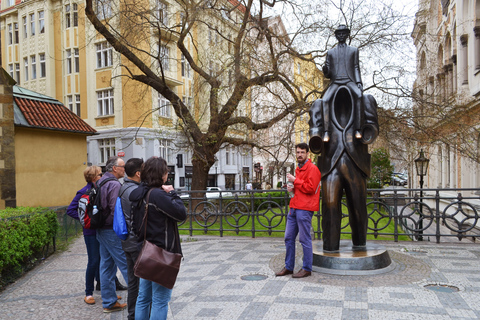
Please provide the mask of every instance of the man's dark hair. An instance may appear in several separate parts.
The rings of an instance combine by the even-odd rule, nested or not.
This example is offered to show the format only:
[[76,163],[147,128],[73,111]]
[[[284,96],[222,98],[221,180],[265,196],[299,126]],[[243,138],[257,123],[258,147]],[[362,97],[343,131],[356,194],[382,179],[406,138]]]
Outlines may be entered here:
[[128,177],[132,177],[135,176],[136,172],[139,171],[141,172],[141,168],[143,163],[144,163],[143,159],[139,158],[131,158],[126,162],[125,167],[125,171]]
[[121,158],[118,156],[112,156],[107,160],[106,165],[106,171],[108,172],[112,172],[113,170],[113,166],[117,166],[118,164],[118,160]]
[[306,150],[306,152],[309,152],[309,148],[308,144],[304,143],[300,143],[296,145],[295,146],[295,151],[298,147],[299,148],[303,150]]
[[168,168],[167,163],[163,158],[154,156],[148,159],[143,165],[141,171],[141,181],[150,187],[161,187],[163,184],[163,176],[168,172]]

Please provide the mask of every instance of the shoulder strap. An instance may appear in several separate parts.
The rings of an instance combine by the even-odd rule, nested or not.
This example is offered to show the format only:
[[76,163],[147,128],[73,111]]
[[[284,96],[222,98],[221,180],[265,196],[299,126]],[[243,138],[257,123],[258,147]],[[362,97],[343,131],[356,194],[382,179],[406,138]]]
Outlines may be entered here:
[[108,178],[107,178],[104,180],[99,184],[98,183],[98,188],[99,188],[105,184],[106,182],[114,180],[118,180],[116,178],[112,177]]
[[119,193],[119,197],[123,196],[124,193],[129,189],[135,186],[135,184],[134,186],[133,184],[129,186],[124,189],[120,195]]

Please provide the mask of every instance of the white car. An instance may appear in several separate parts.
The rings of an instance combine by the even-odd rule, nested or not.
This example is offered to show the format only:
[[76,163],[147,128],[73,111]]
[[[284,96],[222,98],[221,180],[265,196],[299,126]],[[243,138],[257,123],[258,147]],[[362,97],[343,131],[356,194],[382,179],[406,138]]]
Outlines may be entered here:
[[[207,200],[208,199],[219,199],[221,194],[222,198],[232,198],[233,194],[232,193],[227,191],[221,193],[222,189],[218,187],[207,187],[207,192],[205,192]],[[179,197],[182,199],[188,199],[192,196],[189,192],[188,194],[184,194]],[[202,195],[203,197],[203,192]]]

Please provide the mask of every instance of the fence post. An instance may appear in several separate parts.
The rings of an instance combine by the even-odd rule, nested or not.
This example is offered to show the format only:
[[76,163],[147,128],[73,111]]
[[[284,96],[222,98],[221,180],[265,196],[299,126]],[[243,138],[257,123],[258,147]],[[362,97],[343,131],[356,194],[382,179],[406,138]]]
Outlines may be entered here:
[[437,189],[435,194],[436,218],[436,242],[439,243],[440,243],[440,199],[439,190]]

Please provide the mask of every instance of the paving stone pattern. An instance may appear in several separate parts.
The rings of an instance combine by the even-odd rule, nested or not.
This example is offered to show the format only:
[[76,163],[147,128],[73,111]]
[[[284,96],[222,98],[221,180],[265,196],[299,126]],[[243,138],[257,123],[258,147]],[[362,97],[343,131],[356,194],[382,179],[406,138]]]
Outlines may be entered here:
[[[363,276],[345,276],[325,274],[314,272],[310,278],[294,279],[290,276],[276,278],[274,273],[283,267],[285,247],[282,240],[277,238],[209,238],[197,237],[198,241],[183,242],[184,259],[171,301],[168,320],[193,319],[276,319],[382,319],[480,319],[480,246],[473,244],[431,243],[409,242],[399,243],[383,242],[396,266],[392,271],[384,274]],[[0,319],[126,319],[127,311],[108,314],[102,312],[100,292],[93,293],[98,303],[92,306],[84,304],[84,274],[87,258],[83,238],[78,238],[68,251],[55,255],[0,294]],[[426,289],[425,285],[455,286],[459,292],[439,292]],[[241,276],[262,275],[266,279],[253,281],[242,280]],[[301,266],[301,247],[297,246],[296,272]],[[126,300],[126,292],[118,291],[121,296]]]

